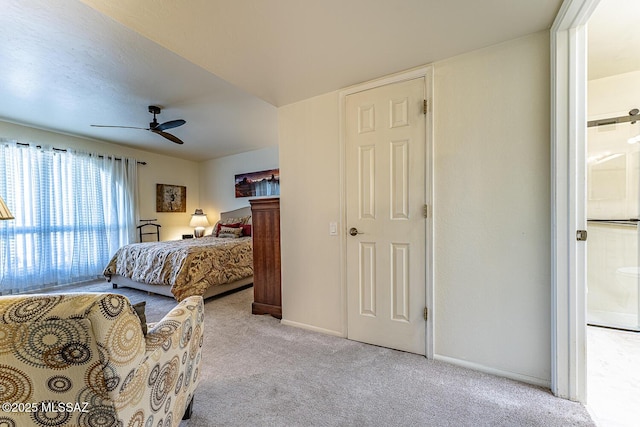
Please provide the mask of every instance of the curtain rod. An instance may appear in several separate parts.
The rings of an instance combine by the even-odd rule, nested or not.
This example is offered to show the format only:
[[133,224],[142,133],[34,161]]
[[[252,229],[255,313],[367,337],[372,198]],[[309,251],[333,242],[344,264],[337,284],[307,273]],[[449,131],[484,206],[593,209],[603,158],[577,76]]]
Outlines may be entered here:
[[[69,151],[67,149],[63,149],[52,147],[52,150],[61,152],[65,152]],[[24,143],[16,142],[17,145],[28,146],[32,146],[28,143]],[[143,161],[137,161],[136,160],[137,164],[143,165],[146,165],[147,163]],[[121,160],[123,159],[116,157],[112,157],[116,160],[122,161]],[[39,145],[34,146],[39,149],[43,148]],[[98,155],[99,158],[103,158],[106,156],[102,155]]]
[[595,120],[587,122],[587,127],[601,126],[620,123],[631,122],[631,124],[635,124],[636,121],[640,120],[640,115],[639,117],[640,110],[635,108],[630,110],[627,116],[622,116],[610,118]]

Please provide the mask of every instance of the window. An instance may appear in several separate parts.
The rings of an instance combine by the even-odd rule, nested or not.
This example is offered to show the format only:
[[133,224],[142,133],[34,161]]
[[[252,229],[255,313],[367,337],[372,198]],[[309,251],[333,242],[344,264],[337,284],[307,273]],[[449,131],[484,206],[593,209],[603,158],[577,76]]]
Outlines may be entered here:
[[135,239],[135,208],[137,200],[137,163],[135,159],[117,159],[96,154],[36,147],[5,141],[0,144],[0,191],[15,219],[0,222],[0,294],[8,294],[94,278],[100,275],[112,256],[119,247]]

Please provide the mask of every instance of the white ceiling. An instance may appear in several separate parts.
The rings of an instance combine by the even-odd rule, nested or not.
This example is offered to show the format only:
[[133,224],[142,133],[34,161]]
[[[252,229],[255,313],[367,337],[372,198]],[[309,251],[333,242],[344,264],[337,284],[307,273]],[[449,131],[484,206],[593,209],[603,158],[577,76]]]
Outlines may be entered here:
[[[277,144],[277,107],[379,77],[549,28],[560,6],[562,0],[322,0],[185,0],[1,0],[0,32],[0,119],[121,144],[187,159],[214,158]],[[146,108],[153,103],[166,108],[158,118],[159,122],[182,118],[188,124],[169,131],[186,142],[182,147],[144,130],[92,128],[90,124],[145,126],[152,119]]]

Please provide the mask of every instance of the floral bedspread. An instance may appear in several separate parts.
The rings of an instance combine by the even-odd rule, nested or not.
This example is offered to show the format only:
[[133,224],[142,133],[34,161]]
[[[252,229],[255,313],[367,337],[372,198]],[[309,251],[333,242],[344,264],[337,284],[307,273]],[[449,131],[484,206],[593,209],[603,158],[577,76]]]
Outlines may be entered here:
[[206,236],[201,238],[170,241],[137,243],[126,245],[118,250],[102,273],[108,278],[117,274],[137,282],[161,285],[170,285],[172,292],[178,302],[191,295],[202,295],[209,287],[229,283],[253,275],[252,237],[243,237],[234,239]]

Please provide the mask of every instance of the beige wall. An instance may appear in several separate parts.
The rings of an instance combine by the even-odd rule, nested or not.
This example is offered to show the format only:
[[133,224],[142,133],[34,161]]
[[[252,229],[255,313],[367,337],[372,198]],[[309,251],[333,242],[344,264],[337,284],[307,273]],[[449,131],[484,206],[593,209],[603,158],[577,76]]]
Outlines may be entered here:
[[551,330],[550,269],[550,127],[549,39],[545,32],[437,63],[435,67],[435,121],[435,202],[434,206],[435,238],[435,276],[436,354],[462,362],[503,371],[532,382],[545,383],[550,381]]
[[[640,86],[637,84],[640,79],[640,70],[598,79],[593,79],[588,81],[588,92],[587,112],[589,120],[592,120],[617,116],[627,115],[629,111],[634,108],[640,108]],[[635,133],[640,127],[640,123],[637,123],[629,133]],[[602,132],[612,131],[612,126],[601,128]],[[630,124],[618,125],[628,129],[632,128]]]
[[[466,54],[434,64],[434,199],[435,305],[431,313],[435,316],[435,355],[441,359],[542,385],[550,384],[550,243],[549,40],[546,32]],[[344,336],[344,304],[340,270],[342,265],[340,239],[328,235],[328,222],[339,220],[341,210],[339,168],[340,159],[338,93],[331,93],[279,108],[280,165],[283,181],[281,190],[283,318],[285,322]]]
[[281,185],[281,244],[282,266],[282,299],[283,319],[288,322],[339,335],[343,334],[344,313],[340,271],[341,265],[339,237],[329,235],[329,222],[340,220],[339,134],[338,93],[334,92],[280,108],[278,129],[280,145]]
[[[193,229],[188,227],[190,216],[199,205],[199,163],[151,153],[104,142],[65,135],[0,121],[0,137],[25,142],[51,146],[59,148],[74,148],[93,152],[133,157],[148,164],[138,167],[138,181],[140,197],[138,210],[140,218],[146,219],[156,218],[161,225],[161,240],[180,239],[183,233],[192,233]],[[157,183],[164,184],[182,185],[187,187],[187,213],[157,213],[155,205],[155,189]]]

